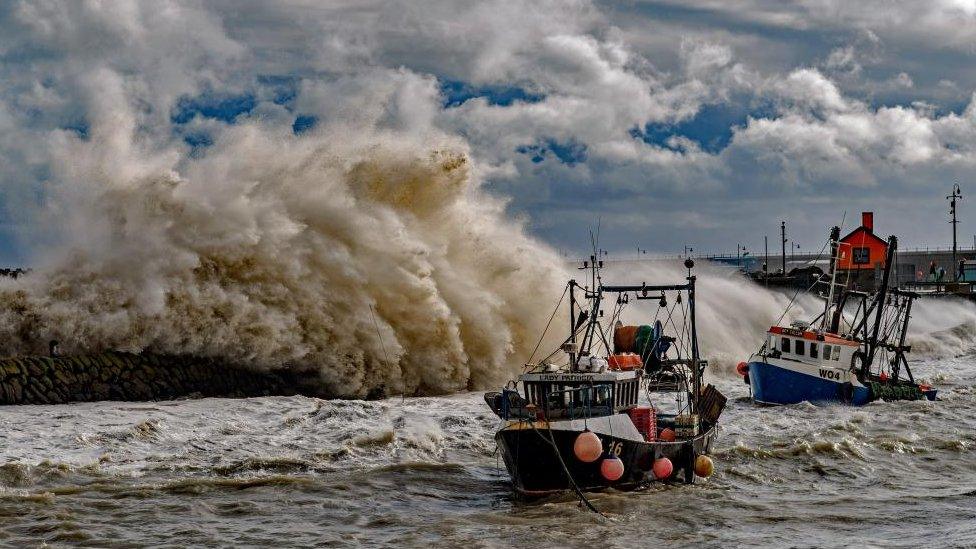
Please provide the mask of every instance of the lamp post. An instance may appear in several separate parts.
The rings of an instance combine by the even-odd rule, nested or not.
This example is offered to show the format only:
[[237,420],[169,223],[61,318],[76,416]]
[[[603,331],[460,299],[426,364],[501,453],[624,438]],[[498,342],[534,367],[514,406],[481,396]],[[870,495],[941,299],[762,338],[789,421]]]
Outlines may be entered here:
[[782,271],[785,276],[786,273],[786,245],[787,241],[786,236],[786,226],[785,221],[781,221],[781,233],[782,255]]
[[957,226],[958,222],[956,212],[956,207],[957,199],[962,199],[961,190],[957,182],[952,187],[952,193],[945,198],[950,201],[950,213],[952,217],[951,221],[953,233],[953,239],[952,268],[955,273],[953,280],[958,280],[957,253]]

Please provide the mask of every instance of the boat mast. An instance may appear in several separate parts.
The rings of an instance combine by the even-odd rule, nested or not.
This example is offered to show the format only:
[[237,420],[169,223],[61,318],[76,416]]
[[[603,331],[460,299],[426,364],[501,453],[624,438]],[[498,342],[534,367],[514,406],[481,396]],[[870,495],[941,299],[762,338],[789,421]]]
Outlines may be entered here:
[[689,315],[691,335],[692,368],[693,384],[693,393],[690,403],[692,413],[698,414],[698,400],[701,390],[701,367],[699,357],[699,350],[697,336],[695,309],[695,285],[696,277],[690,274],[694,263],[690,258],[685,260],[685,266],[689,269],[688,284],[688,295]]
[[585,292],[585,298],[591,300],[591,308],[589,313],[586,331],[585,330],[580,350],[581,355],[585,351],[588,355],[591,349],[593,337],[596,330],[596,325],[598,321],[599,309],[602,299],[602,282],[599,274],[599,270],[602,266],[603,261],[597,259],[597,250],[591,257],[591,282],[593,285],[590,290]]
[[875,308],[875,318],[871,336],[868,342],[868,354],[866,359],[862,368],[862,373],[866,376],[873,361],[878,344],[878,335],[881,325],[881,319],[885,304],[888,292],[888,286],[890,273],[894,254],[897,247],[897,238],[893,235],[888,238],[888,247],[886,257],[886,261],[880,288],[877,292],[874,304]]
[[901,291],[895,288],[894,293],[903,296],[907,301],[899,341],[896,361],[893,369],[892,376],[893,380],[897,383],[899,376],[899,365],[903,364],[906,372],[911,383],[915,383],[913,376],[904,353],[911,348],[905,346],[908,326],[911,315],[912,304],[917,294]]
[[[834,293],[837,271],[836,267],[839,248],[839,240],[840,228],[836,226],[831,228],[830,237],[831,257],[829,270],[830,272],[830,287],[821,325],[821,330],[828,328],[828,316],[831,308],[834,304]],[[829,327],[831,332],[836,332],[834,325],[837,316],[835,310],[835,314],[831,318]]]
[[570,358],[570,371],[576,371],[576,326],[577,322],[575,312],[576,306],[576,302],[574,290],[577,284],[575,279],[569,281],[570,308],[569,312],[570,320],[570,340],[571,350],[569,354]]

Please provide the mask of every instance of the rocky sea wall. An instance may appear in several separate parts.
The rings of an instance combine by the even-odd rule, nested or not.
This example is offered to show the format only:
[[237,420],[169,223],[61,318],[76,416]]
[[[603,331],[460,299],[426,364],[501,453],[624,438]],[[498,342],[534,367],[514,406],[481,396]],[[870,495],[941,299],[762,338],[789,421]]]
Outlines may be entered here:
[[53,404],[105,400],[148,401],[188,397],[242,397],[307,393],[290,373],[260,372],[230,367],[217,361],[195,358],[109,352],[94,355],[49,357],[44,355],[0,358],[0,404]]

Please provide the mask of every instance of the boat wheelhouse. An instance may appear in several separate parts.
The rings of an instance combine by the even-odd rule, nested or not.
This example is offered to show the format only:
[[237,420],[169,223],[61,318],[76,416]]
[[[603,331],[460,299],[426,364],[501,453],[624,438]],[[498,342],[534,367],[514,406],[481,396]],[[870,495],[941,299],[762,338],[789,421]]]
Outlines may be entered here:
[[624,413],[638,405],[641,386],[641,378],[637,371],[610,371],[601,372],[551,373],[528,373],[518,377],[524,388],[525,401],[539,410],[549,419],[574,419],[596,415],[606,415]]
[[[849,367],[860,347],[858,343],[847,339],[813,330],[774,326],[767,332],[766,351],[762,364],[757,361],[748,362],[748,379],[751,384],[754,401],[762,403],[779,403],[808,401],[815,402],[841,400],[856,400],[858,405],[868,397],[867,389],[862,386]],[[849,390],[849,395],[841,394]]]

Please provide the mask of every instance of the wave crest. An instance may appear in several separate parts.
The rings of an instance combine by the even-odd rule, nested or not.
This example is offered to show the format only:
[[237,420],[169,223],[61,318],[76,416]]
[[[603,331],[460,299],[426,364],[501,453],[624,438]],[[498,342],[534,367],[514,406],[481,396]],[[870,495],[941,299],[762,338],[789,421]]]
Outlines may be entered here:
[[64,215],[57,220],[63,240],[30,276],[0,284],[0,346],[6,353],[43,353],[49,339],[59,340],[64,352],[95,352],[110,349],[219,357],[228,362],[258,368],[286,367],[316,374],[331,394],[360,397],[372,392],[431,394],[485,386],[508,377],[533,344],[566,276],[554,252],[524,235],[521,225],[505,218],[504,204],[480,192],[463,145],[449,140],[417,142],[397,135],[327,133],[302,138],[272,134],[245,125],[232,129],[207,157],[187,161],[176,169],[124,178],[131,170],[96,169],[79,176],[76,187],[52,199]]

